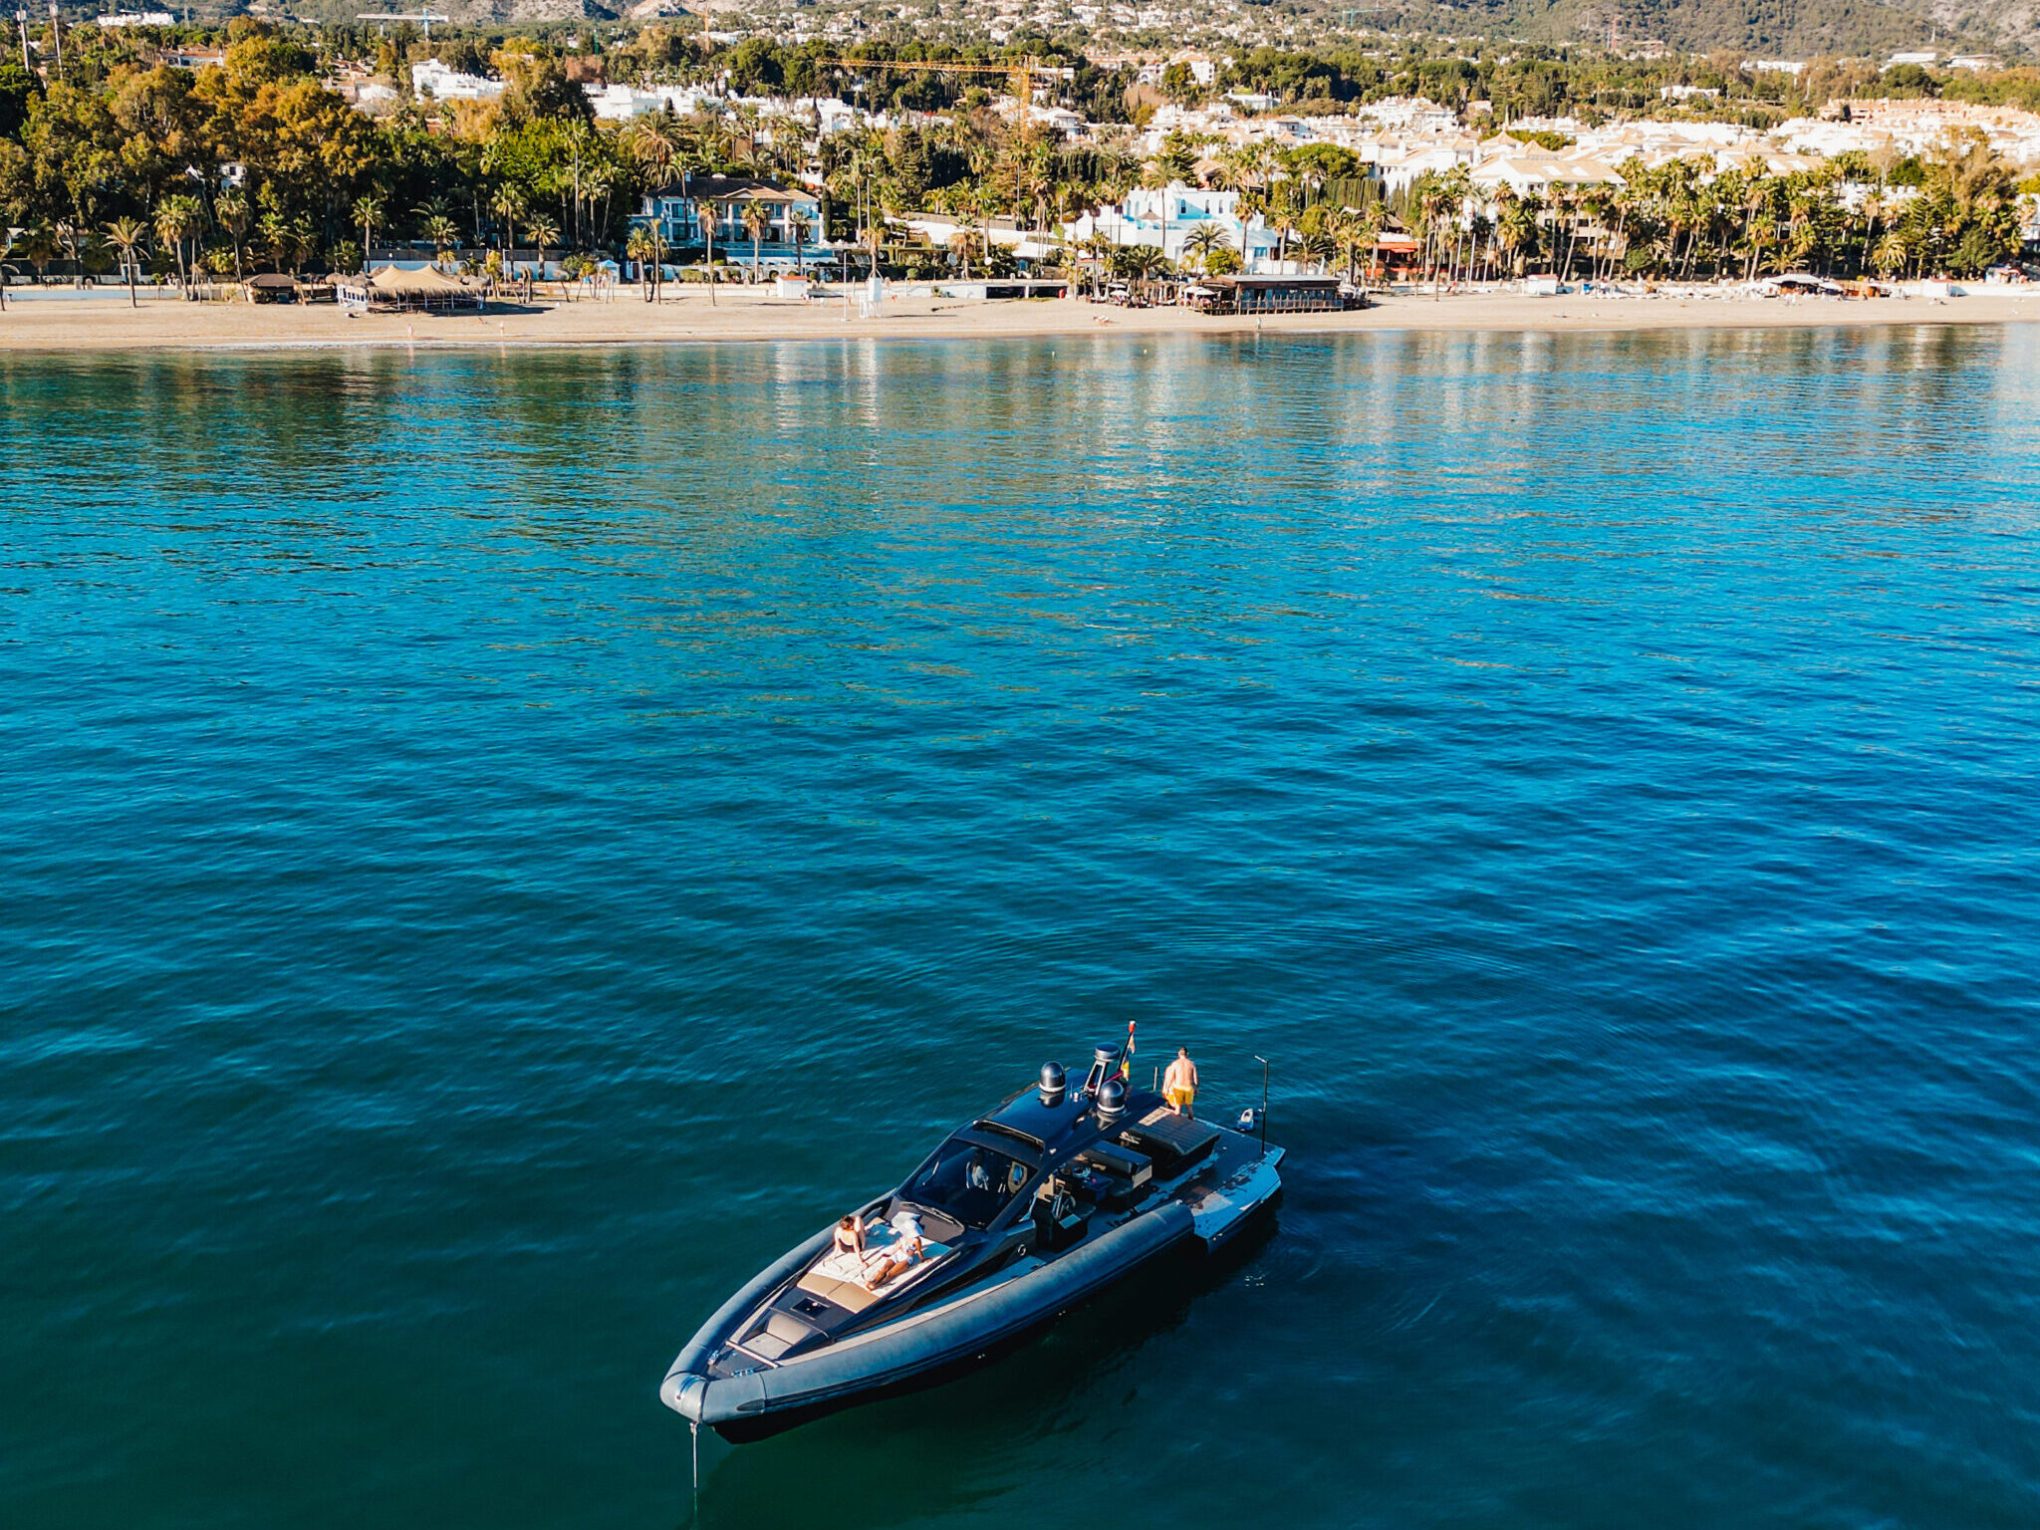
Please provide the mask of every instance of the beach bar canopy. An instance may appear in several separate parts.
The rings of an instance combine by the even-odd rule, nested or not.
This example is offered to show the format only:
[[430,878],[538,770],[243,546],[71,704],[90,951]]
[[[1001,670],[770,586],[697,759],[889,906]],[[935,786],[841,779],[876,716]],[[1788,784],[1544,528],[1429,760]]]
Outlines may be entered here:
[[337,290],[342,307],[370,312],[446,312],[482,309],[484,296],[483,290],[430,266],[414,269],[386,266],[365,277],[357,276],[344,279]]
[[293,302],[299,299],[299,282],[295,276],[284,273],[264,273],[249,277],[243,284],[245,294],[251,302]]

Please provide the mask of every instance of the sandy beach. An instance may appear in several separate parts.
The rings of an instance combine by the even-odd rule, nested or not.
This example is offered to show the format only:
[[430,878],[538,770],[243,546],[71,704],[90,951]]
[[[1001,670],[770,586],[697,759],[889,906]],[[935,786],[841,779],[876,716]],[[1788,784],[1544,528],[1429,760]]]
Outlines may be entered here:
[[1759,298],[1750,296],[1552,297],[1494,294],[1388,296],[1363,313],[1213,318],[1174,308],[1128,309],[1071,300],[989,302],[911,295],[888,297],[882,312],[868,317],[836,300],[779,300],[768,287],[725,287],[712,305],[705,289],[686,286],[649,305],[633,287],[606,298],[492,310],[480,316],[350,316],[332,305],[256,305],[148,299],[131,308],[124,294],[11,296],[0,322],[0,352],[356,346],[571,345],[863,338],[966,338],[1120,334],[1331,333],[1381,331],[1633,331],[1714,328],[1990,324],[2040,321],[2040,294],[1856,300]]

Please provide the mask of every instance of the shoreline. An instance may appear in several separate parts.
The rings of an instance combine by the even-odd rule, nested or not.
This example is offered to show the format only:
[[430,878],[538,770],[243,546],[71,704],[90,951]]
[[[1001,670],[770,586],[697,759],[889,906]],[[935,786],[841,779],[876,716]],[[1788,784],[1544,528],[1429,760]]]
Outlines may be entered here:
[[888,299],[883,312],[867,318],[830,300],[804,303],[773,298],[766,288],[725,287],[711,306],[705,289],[679,289],[657,304],[647,304],[634,288],[612,297],[455,316],[349,315],[330,305],[191,304],[156,297],[130,308],[124,292],[83,298],[11,295],[0,321],[0,354],[127,353],[146,350],[257,352],[261,351],[516,348],[550,349],[776,341],[1194,336],[1461,333],[1636,333],[1707,329],[1823,329],[2040,323],[2040,285],[2029,294],[1982,294],[1951,298],[1807,299],[1721,297],[1532,297],[1508,293],[1386,297],[1363,312],[1213,317],[1175,308],[1127,309],[1069,299],[994,302],[906,296]]

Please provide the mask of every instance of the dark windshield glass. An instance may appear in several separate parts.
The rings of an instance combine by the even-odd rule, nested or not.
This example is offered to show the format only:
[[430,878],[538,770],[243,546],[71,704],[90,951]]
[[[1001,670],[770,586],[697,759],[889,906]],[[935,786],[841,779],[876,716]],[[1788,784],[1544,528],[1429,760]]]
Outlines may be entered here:
[[1030,1172],[1024,1164],[990,1149],[961,1141],[952,1141],[943,1147],[934,1160],[902,1189],[904,1199],[948,1213],[966,1226],[981,1230],[989,1226],[1011,1199],[1025,1187]]

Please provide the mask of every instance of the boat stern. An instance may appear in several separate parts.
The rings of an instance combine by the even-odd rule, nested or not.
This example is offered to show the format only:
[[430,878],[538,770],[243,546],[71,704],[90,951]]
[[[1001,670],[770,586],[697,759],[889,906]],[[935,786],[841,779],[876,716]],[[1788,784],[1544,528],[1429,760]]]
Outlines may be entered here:
[[1237,1162],[1223,1165],[1224,1175],[1216,1183],[1201,1188],[1189,1202],[1193,1214],[1195,1234],[1209,1250],[1215,1250],[1241,1232],[1259,1213],[1273,1206],[1280,1197],[1282,1185],[1279,1169],[1286,1152],[1279,1146],[1253,1152],[1251,1139],[1245,1139],[1246,1151],[1240,1154]]

